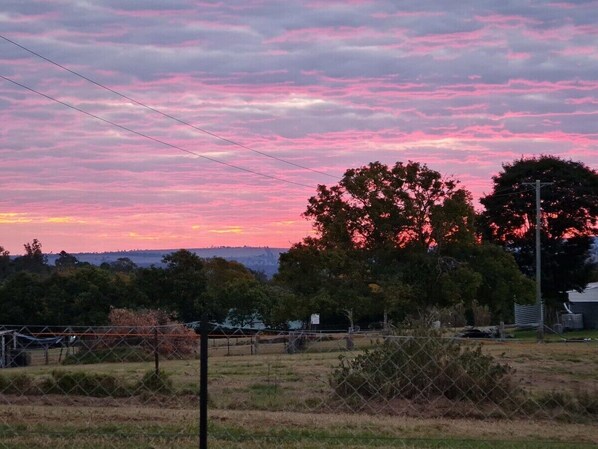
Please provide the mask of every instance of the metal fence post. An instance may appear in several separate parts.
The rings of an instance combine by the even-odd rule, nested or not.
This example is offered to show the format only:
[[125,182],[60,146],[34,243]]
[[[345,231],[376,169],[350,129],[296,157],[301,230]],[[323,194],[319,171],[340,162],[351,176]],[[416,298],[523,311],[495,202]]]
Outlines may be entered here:
[[156,326],[154,329],[154,354],[155,370],[156,378],[159,378],[160,373],[159,370],[159,351],[158,347],[159,343],[158,338],[158,329]]
[[204,313],[201,320],[200,335],[200,393],[199,404],[200,408],[199,419],[199,449],[207,449],[207,430],[208,422],[207,418],[208,394],[208,350],[209,326],[206,313]]

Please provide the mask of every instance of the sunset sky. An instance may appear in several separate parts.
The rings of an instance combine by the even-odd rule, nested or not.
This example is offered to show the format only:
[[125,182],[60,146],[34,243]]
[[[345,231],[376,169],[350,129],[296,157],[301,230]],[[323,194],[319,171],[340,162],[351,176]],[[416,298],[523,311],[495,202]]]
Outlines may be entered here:
[[491,180],[504,163],[523,156],[549,154],[580,161],[598,169],[598,1],[528,1],[260,0],[188,1],[178,0],[3,0],[0,10],[0,35],[151,107],[217,135],[219,139],[141,107],[0,39],[0,75],[143,135],[135,134],[78,112],[0,78],[0,244],[14,254],[23,253],[23,244],[37,237],[46,253],[243,245],[288,247],[310,233],[310,223],[300,216],[318,184],[334,184],[346,169],[377,160],[387,163],[414,160],[460,180],[475,198],[490,192]]

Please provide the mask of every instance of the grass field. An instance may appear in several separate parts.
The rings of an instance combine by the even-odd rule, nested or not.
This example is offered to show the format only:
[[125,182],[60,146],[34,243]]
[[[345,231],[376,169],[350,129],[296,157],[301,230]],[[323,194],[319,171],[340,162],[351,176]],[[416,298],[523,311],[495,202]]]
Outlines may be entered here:
[[[556,334],[546,333],[544,339],[548,342],[556,342],[566,340],[587,339],[598,340],[598,330],[580,330],[576,331],[568,331],[562,334]],[[536,330],[515,330],[512,335],[518,339],[536,341],[537,337],[537,333]]]
[[[598,428],[595,415],[586,416],[567,409],[564,397],[582,392],[598,402],[598,346],[594,343],[560,343],[538,344],[532,341],[484,342],[482,351],[515,368],[515,381],[533,397],[551,399],[555,404],[547,404],[546,413],[536,414],[523,409],[509,417],[473,403],[457,403],[436,399],[423,404],[410,401],[390,401],[386,403],[366,403],[359,406],[333,398],[329,377],[341,355],[354,356],[362,349],[376,344],[376,337],[367,336],[355,339],[356,353],[347,353],[344,339],[330,340],[311,345],[305,353],[283,354],[282,345],[261,344],[257,352],[240,340],[230,347],[219,341],[210,343],[209,394],[210,448],[308,448],[341,447],[347,449],[366,447],[387,448],[598,448]],[[197,399],[199,373],[198,360],[163,360],[160,365],[173,382],[174,393],[166,395],[148,393],[122,398],[63,395],[34,395],[0,394],[0,448],[62,447],[83,448],[128,448],[197,447],[198,412]],[[25,374],[37,380],[49,378],[53,370],[111,375],[132,385],[154,366],[152,362],[108,363],[88,365],[41,365],[4,370],[12,375]]]

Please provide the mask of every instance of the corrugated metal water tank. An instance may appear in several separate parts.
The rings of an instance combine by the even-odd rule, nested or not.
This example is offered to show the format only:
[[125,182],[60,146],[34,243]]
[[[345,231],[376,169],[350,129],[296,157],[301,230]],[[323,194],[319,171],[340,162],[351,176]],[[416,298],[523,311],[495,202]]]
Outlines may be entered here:
[[535,304],[531,305],[526,305],[514,304],[515,323],[517,327],[525,327],[536,326],[539,321],[539,306]]
[[569,330],[580,330],[584,328],[583,321],[583,314],[570,313],[572,314],[565,314],[561,315],[561,321],[564,329]]

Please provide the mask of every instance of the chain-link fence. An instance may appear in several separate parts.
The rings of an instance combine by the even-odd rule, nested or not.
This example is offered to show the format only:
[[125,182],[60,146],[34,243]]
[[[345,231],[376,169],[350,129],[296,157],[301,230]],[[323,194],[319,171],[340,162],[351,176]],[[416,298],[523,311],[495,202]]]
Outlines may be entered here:
[[[498,340],[476,341],[454,339],[415,330],[401,337],[377,333],[259,332],[212,328],[209,341],[208,447],[213,448],[476,448],[598,448],[598,343],[589,341],[538,344],[533,341]],[[199,335],[182,325],[120,327],[0,327],[0,448],[197,448],[199,439]]]

